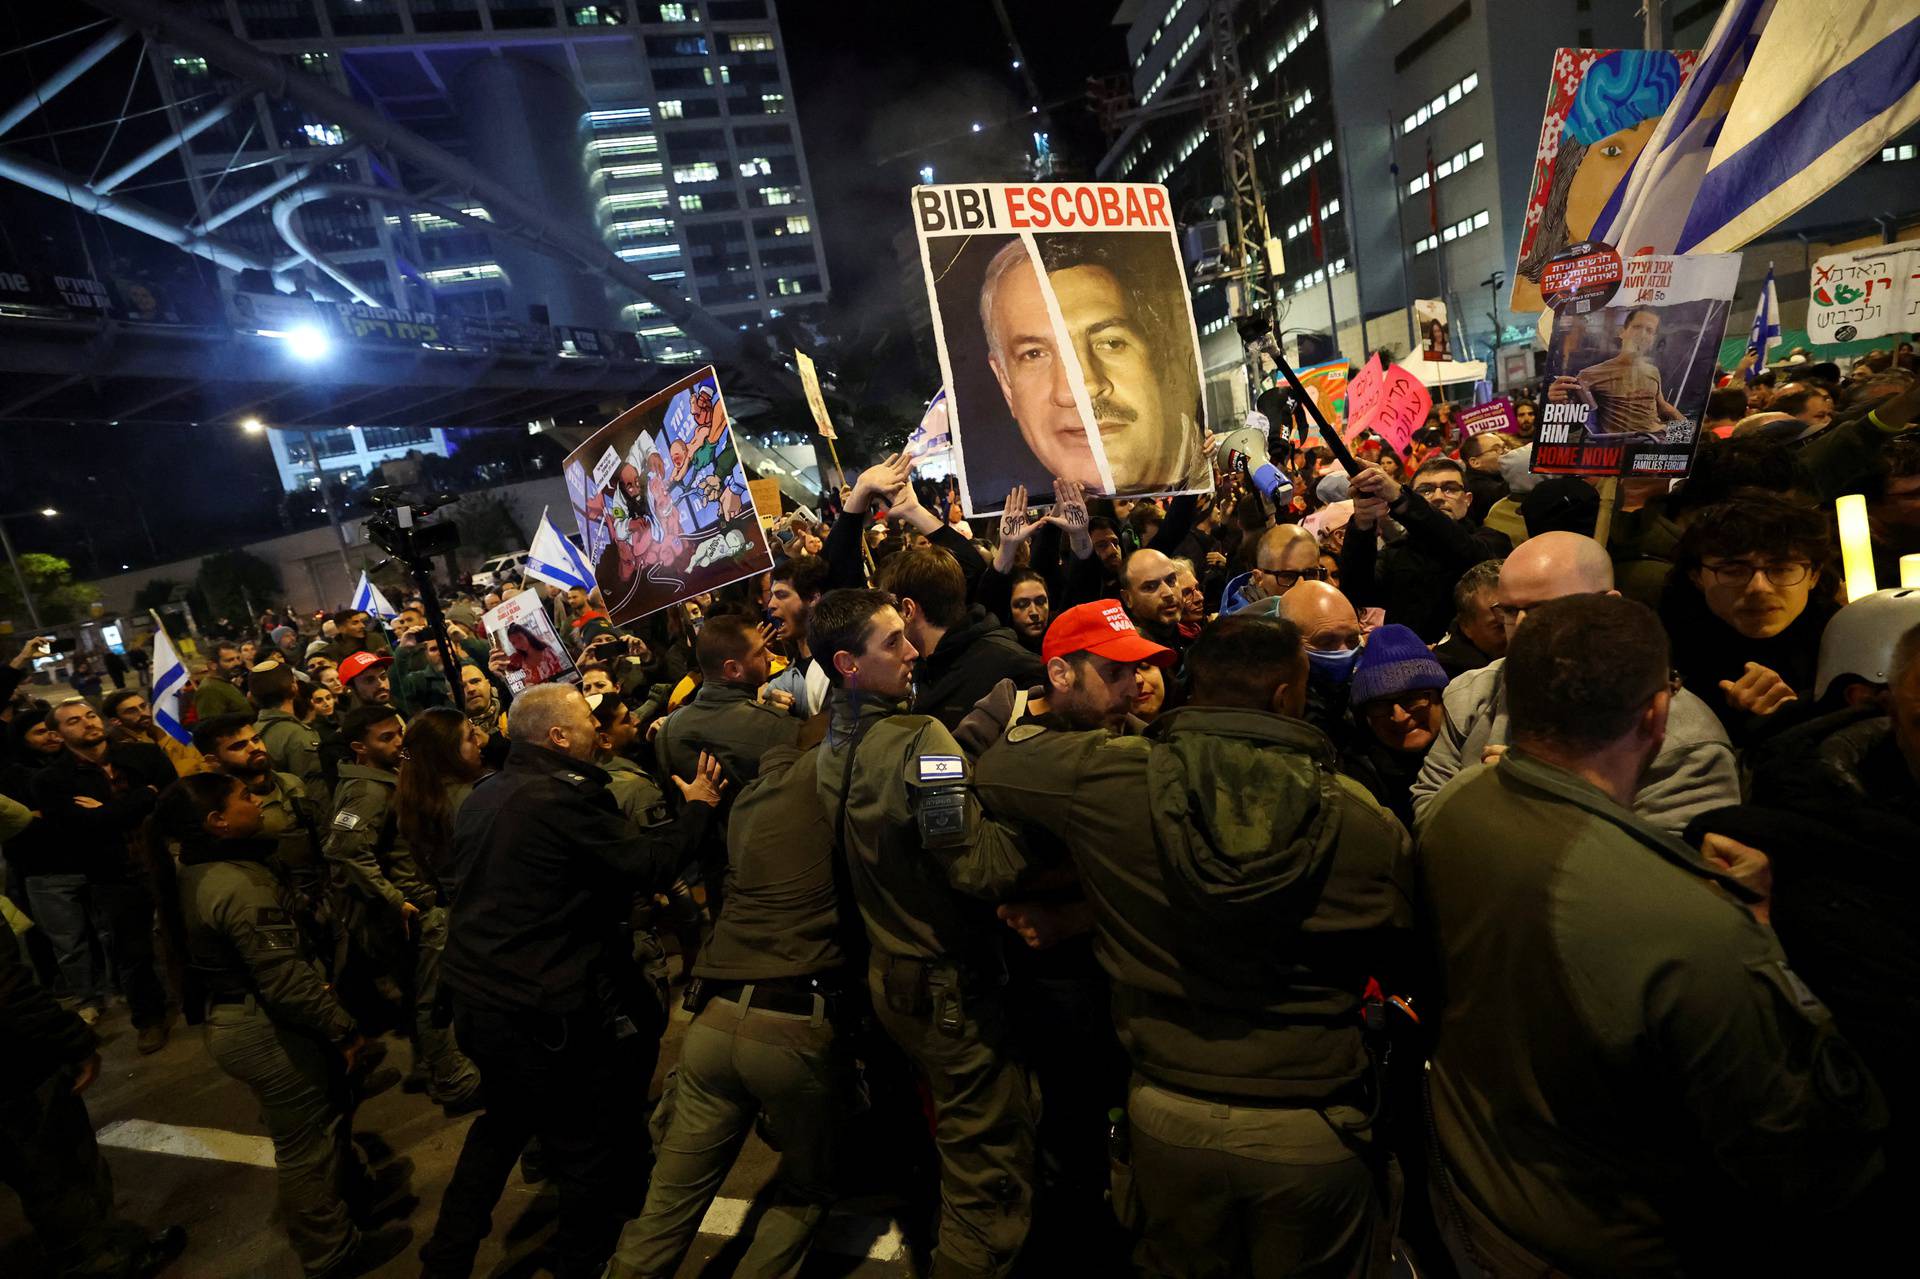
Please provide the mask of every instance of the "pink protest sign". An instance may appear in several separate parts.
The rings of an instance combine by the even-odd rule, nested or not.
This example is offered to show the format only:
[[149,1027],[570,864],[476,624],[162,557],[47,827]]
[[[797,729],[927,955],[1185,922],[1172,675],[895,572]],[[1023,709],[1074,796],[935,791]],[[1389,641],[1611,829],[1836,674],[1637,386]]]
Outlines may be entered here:
[[1396,364],[1385,373],[1385,387],[1377,412],[1369,424],[1402,459],[1406,456],[1413,434],[1424,425],[1432,405],[1431,392],[1417,376],[1403,366]]
[[1460,410],[1455,417],[1455,423],[1461,438],[1465,438],[1485,432],[1512,433],[1518,429],[1511,400],[1507,397],[1499,397],[1482,404]]
[[1381,404],[1385,388],[1385,374],[1378,354],[1370,357],[1349,383],[1347,390],[1347,416],[1343,437],[1350,441],[1362,430],[1372,426],[1370,419]]

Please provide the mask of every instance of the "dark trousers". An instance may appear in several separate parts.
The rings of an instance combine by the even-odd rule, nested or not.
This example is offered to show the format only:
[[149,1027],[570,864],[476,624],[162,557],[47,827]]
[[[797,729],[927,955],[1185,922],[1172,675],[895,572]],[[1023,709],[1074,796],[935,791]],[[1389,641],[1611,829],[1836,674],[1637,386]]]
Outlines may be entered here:
[[146,1231],[114,1215],[112,1176],[98,1149],[88,1111],[80,1098],[72,1094],[73,1073],[62,1069],[29,1092],[0,1101],[0,1182],[13,1187],[55,1274],[115,1275],[125,1271],[146,1244]]
[[474,1008],[456,998],[455,1030],[468,1056],[480,1069],[486,1108],[469,1129],[432,1236],[420,1253],[426,1277],[469,1275],[480,1242],[491,1232],[493,1209],[515,1162],[531,1137],[540,1139],[544,1161],[560,1195],[555,1270],[560,1279],[598,1279],[625,1222],[639,1211],[645,1195],[648,1143],[645,1125],[647,1094],[658,1053],[659,1027],[651,1025],[617,1041],[597,1013],[566,1018]]
[[155,967],[154,902],[147,883],[135,876],[106,880],[79,874],[35,875],[27,878],[27,889],[36,922],[47,934],[69,993],[85,1004],[102,1005],[108,992],[108,975],[93,961],[92,942],[97,937],[128,1002],[134,1026],[142,1028],[162,1023],[166,1015],[166,994]]

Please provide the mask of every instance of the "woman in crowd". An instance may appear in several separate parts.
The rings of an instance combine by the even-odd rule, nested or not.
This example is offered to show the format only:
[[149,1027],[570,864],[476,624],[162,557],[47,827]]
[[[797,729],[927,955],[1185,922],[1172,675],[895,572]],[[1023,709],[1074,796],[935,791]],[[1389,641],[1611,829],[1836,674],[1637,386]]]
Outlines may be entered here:
[[390,1164],[400,1175],[372,1179],[352,1144],[349,1074],[367,1042],[334,994],[298,925],[293,903],[270,867],[278,840],[262,836],[263,816],[258,801],[239,779],[223,773],[202,773],[176,781],[162,794],[148,827],[151,843],[176,855],[153,859],[163,883],[162,910],[206,997],[205,1044],[216,1065],[253,1091],[274,1144],[281,1221],[307,1275],[332,1277],[364,1274],[395,1258],[412,1240],[404,1227],[363,1234],[378,1218],[404,1202],[406,1165]]
[[449,708],[431,708],[418,714],[409,724],[404,739],[405,756],[400,768],[394,801],[399,832],[422,868],[438,885],[448,863],[455,815],[476,781],[486,774],[480,755],[488,737],[467,717]]
[[1347,737],[1352,747],[1345,752],[1346,769],[1411,831],[1413,824],[1411,790],[1427,751],[1442,729],[1445,713],[1441,695],[1450,679],[1420,637],[1406,626],[1388,623],[1372,630],[1355,666],[1350,688],[1350,707],[1357,731]]
[[1659,610],[1672,644],[1675,668],[1688,688],[1713,708],[1737,746],[1748,741],[1791,700],[1811,697],[1822,632],[1838,608],[1832,544],[1824,511],[1781,495],[1752,491],[1699,511],[1680,540]]

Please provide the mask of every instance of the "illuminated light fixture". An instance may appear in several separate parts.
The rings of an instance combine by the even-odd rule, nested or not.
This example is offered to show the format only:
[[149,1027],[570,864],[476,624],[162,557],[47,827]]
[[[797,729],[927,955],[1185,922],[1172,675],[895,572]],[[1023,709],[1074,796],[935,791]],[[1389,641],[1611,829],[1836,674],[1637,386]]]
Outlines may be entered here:
[[934,169],[932,165],[920,167],[919,173],[920,179],[922,184],[931,185],[934,180]]
[[250,434],[258,434],[265,429],[264,424],[257,418],[250,417],[240,423],[242,430]]
[[979,122],[976,121],[971,124],[971,132],[976,133],[980,133],[984,126]]
[[298,359],[305,361],[315,361],[325,358],[331,350],[332,342],[328,335],[316,326],[301,326],[287,331],[284,335],[289,351]]
[[1877,586],[1871,551],[1871,539],[1865,497],[1859,493],[1840,496],[1836,502],[1836,513],[1841,545],[1847,596],[1849,603],[1873,593]]
[[49,506],[41,509],[40,514],[45,517],[52,518],[58,515],[57,509]]
[[1902,588],[1920,588],[1920,554],[1907,554],[1899,558],[1899,569]]

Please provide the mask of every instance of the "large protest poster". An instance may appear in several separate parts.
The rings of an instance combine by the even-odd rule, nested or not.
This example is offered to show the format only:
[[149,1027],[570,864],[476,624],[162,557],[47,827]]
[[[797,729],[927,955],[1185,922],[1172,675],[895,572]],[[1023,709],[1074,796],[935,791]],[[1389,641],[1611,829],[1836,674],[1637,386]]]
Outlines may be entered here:
[[545,683],[579,681],[578,671],[536,592],[529,590],[511,596],[481,616],[492,647],[508,656],[506,676],[511,692],[517,694],[526,688]]
[[713,367],[706,367],[642,401],[610,422],[566,458],[563,468],[584,545],[613,622],[622,625],[679,601],[770,569],[771,557],[732,435],[724,402]]
[[1806,328],[1812,343],[1838,343],[1914,332],[1920,325],[1920,248],[1911,244],[1893,244],[1819,258],[1813,262]]
[[962,505],[968,517],[1000,512],[1010,487],[1025,485],[1032,500],[1044,502],[1057,478],[1077,480],[1095,494],[1142,496],[1206,491],[1212,482],[1205,451],[1199,344],[1166,188],[1157,185],[1061,183],[1042,185],[917,186],[910,195],[944,383]]
[[1510,305],[1515,312],[1539,312],[1544,305],[1538,286],[1542,268],[1557,251],[1590,239],[1597,224],[1612,205],[1659,120],[1698,58],[1695,51],[1561,48],[1555,52],[1528,203],[1523,224]]
[[1624,259],[1621,286],[1607,305],[1582,312],[1556,311],[1548,345],[1545,386],[1532,462],[1535,473],[1679,477],[1689,469],[1739,271],[1738,254],[1671,256],[1644,255]]

